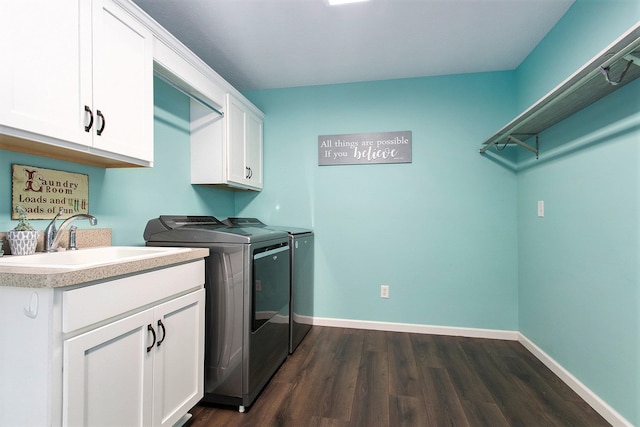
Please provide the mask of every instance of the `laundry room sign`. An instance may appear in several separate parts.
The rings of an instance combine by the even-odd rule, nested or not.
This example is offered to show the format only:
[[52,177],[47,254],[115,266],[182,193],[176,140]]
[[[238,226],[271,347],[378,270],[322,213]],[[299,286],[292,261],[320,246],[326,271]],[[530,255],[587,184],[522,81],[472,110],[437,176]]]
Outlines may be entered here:
[[334,165],[376,164],[385,163],[412,163],[412,131],[397,131],[395,132],[368,133],[333,135],[318,135],[318,162],[319,166]]
[[27,219],[50,219],[63,208],[66,213],[60,217],[65,218],[78,213],[88,213],[88,175],[16,164],[12,164],[12,219],[17,219],[16,205],[24,208],[27,213]]

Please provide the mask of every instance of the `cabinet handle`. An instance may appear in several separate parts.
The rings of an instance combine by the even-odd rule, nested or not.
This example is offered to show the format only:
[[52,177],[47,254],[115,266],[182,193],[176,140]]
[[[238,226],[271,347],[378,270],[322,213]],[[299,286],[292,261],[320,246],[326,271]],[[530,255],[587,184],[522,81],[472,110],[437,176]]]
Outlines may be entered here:
[[106,121],[104,116],[100,110],[99,111],[98,109],[96,114],[101,120],[101,126],[97,131],[97,135],[100,136],[104,130],[106,125]]
[[146,348],[147,352],[150,352],[151,350],[154,346],[156,342],[156,334],[151,324],[148,324],[148,326],[147,330],[151,332],[153,336],[153,341],[151,345]]
[[93,124],[93,120],[94,120],[92,111],[91,110],[89,106],[85,105],[84,110],[86,112],[89,114],[89,124],[85,126],[85,132],[89,132]]
[[250,167],[245,167],[246,171],[246,175],[245,178],[250,179],[251,179],[252,175],[252,171]]
[[166,337],[166,330],[164,325],[161,320],[158,320],[158,327],[159,329],[162,328],[162,338],[157,342],[157,346],[159,347]]

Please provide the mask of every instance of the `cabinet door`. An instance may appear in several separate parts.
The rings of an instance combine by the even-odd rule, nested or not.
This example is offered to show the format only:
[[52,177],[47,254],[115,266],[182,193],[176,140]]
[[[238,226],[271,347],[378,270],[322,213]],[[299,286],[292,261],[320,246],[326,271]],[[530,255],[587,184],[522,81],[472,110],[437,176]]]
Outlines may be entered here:
[[154,348],[146,350],[154,341],[148,326],[154,324],[153,310],[150,309],[96,329],[65,341],[63,347],[63,426],[138,426],[151,425],[152,415],[153,362]]
[[245,120],[246,124],[246,139],[245,143],[246,149],[246,154],[245,154],[247,166],[250,171],[250,176],[248,183],[251,187],[261,189],[263,185],[262,182],[262,166],[263,160],[262,156],[263,142],[263,123],[261,119],[247,111]]
[[164,426],[171,426],[192,408],[203,397],[204,361],[204,289],[195,292],[173,300],[159,306],[155,309],[158,334],[158,341],[155,348],[154,377],[154,420],[153,425]]
[[243,105],[232,96],[227,95],[227,131],[228,157],[227,161],[228,181],[239,184],[243,184],[247,181],[249,176],[245,157],[245,113]]
[[33,138],[50,138],[87,145],[91,143],[91,136],[84,131],[84,121],[86,116],[82,100],[91,95],[83,92],[91,85],[91,76],[83,73],[86,69],[85,62],[90,61],[91,55],[90,47],[91,39],[90,29],[86,24],[91,22],[84,19],[86,0],[57,2],[48,0],[0,0],[0,51],[2,55],[2,64],[0,68],[0,129],[15,136],[23,136],[25,131],[33,134]]
[[153,161],[153,38],[151,32],[126,12],[109,0],[94,0],[93,13],[93,109],[95,118],[93,146],[98,149],[147,161]]
[[227,132],[228,154],[228,182],[237,184],[242,188],[262,189],[262,120],[253,114],[239,101],[230,95],[227,95]]

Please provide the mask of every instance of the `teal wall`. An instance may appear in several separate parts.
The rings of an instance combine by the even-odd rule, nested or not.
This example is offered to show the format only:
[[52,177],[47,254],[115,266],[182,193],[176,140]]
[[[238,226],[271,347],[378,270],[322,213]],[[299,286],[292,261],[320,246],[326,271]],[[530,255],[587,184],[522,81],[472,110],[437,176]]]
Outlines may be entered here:
[[[633,424],[640,426],[640,237],[638,220],[640,213],[639,152],[640,130],[640,81],[637,81],[539,135],[542,155],[567,146],[576,147],[571,152],[521,171],[518,176],[519,330]],[[578,0],[516,72],[519,111],[537,100],[611,43],[640,19],[640,2],[624,0]],[[538,218],[536,211],[537,200],[545,200],[545,218]]]
[[[319,317],[512,330],[517,329],[516,176],[496,166],[477,154],[482,139],[510,118],[514,109],[513,73],[505,72],[260,91],[245,94],[267,115],[264,123],[265,155],[265,188],[259,195],[241,194],[236,195],[236,209],[242,216],[257,216],[266,223],[312,227],[316,233],[316,274],[315,315]],[[395,131],[413,131],[413,161],[409,164],[318,166],[318,135]],[[390,299],[380,299],[380,284],[390,285]]]
[[[640,108],[640,80],[540,135],[545,144],[589,140],[594,133],[606,131],[612,127],[615,131],[570,154],[522,171],[518,175],[519,325],[519,330],[630,421],[639,424],[640,334],[639,238],[640,198],[639,174]],[[545,218],[537,218],[537,200],[545,201]],[[616,125],[621,119],[633,124],[623,127]]]
[[[219,189],[190,185],[189,124],[189,100],[161,81],[156,79],[154,93],[155,113],[155,162],[153,168],[113,169],[104,169],[0,150],[0,230],[12,229],[17,222],[10,220],[11,202],[11,164],[16,163],[86,174],[89,176],[89,211],[98,218],[98,227],[113,229],[113,245],[144,245],[142,234],[147,221],[161,214],[211,214],[222,217],[231,216],[234,208],[233,193]],[[43,230],[49,221],[30,221],[35,228]],[[91,227],[84,221],[77,221],[78,228]]]

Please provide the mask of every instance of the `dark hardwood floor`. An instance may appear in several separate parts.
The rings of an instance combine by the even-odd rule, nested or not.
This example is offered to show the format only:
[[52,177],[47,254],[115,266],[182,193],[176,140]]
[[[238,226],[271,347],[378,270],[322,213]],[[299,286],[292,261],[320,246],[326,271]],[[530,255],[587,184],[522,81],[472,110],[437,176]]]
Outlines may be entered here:
[[554,374],[517,342],[509,341],[322,327],[315,326],[297,350],[282,366],[253,405],[243,414],[235,408],[198,405],[193,409],[189,427],[236,426],[342,427],[459,426],[578,426],[593,427],[610,425]]

